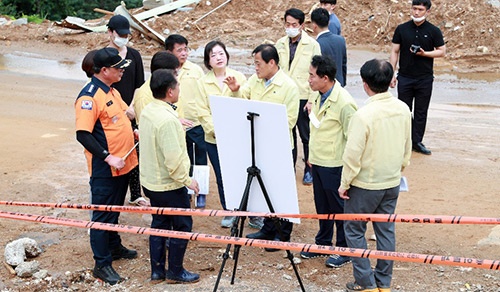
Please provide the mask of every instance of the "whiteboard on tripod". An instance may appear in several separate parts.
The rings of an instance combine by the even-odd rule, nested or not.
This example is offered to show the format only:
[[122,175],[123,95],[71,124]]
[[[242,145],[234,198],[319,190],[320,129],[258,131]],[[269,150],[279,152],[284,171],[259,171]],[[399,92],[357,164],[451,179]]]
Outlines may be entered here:
[[[247,169],[252,166],[251,133],[251,122],[248,118],[250,112],[258,114],[254,119],[255,165],[260,171],[263,183],[273,207],[276,213],[299,214],[297,190],[292,154],[292,146],[285,105],[280,104],[217,96],[210,96],[210,103],[221,170],[227,210],[239,209],[247,183],[248,174]],[[270,212],[258,180],[255,176],[251,182],[247,210],[257,212]],[[291,222],[300,223],[300,218],[288,218]]]

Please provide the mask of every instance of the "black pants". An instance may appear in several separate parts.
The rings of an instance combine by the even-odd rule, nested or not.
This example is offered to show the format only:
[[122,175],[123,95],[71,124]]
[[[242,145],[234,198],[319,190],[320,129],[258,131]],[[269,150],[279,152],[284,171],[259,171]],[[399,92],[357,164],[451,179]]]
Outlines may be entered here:
[[[300,100],[299,111],[296,126],[292,129],[293,141],[294,148],[292,152],[293,156],[294,168],[297,160],[298,153],[297,155],[297,141],[296,128],[298,129],[299,133],[303,146],[303,153],[305,162],[309,161],[308,160],[309,148],[309,144],[310,128],[309,123],[310,123],[307,111],[304,111],[304,107],[307,103],[307,100]],[[310,172],[310,168],[306,162],[303,173]]]
[[[158,192],[149,190],[143,187],[144,193],[150,200],[152,207],[167,207],[190,208],[190,198],[185,187],[175,190]],[[191,232],[193,222],[191,216],[177,216],[152,214],[153,219],[151,224],[151,228],[164,229],[172,229],[175,231]],[[183,268],[183,258],[189,241],[184,239],[170,238],[168,260],[168,269],[177,274],[181,272]],[[165,244],[165,237],[155,236],[150,236],[150,252],[152,271],[161,274],[165,267],[165,255],[166,251]]]
[[[91,203],[99,205],[123,205],[125,198],[129,181],[129,174],[115,177],[97,178],[90,177],[91,197]],[[112,261],[111,251],[121,245],[121,240],[119,234],[115,231],[111,231],[92,229],[90,231],[90,242],[96,265],[100,267],[104,266],[111,265]],[[119,212],[92,211],[92,221],[105,223],[118,224]]]
[[413,114],[412,121],[412,142],[415,144],[422,142],[426,128],[427,116],[431,98],[433,86],[433,76],[425,79],[418,79],[408,78],[400,75],[397,77],[398,81],[398,98],[408,105]]
[[[205,138],[203,129],[201,125],[197,125],[199,126],[194,127],[186,132],[186,140],[187,152],[191,162],[191,165],[207,165],[208,161],[207,160],[207,152]],[[195,162],[193,159],[193,153],[194,155]]]
[[274,220],[274,219],[269,218],[265,218],[264,220],[264,224],[261,230],[264,233],[271,236],[274,236],[275,239],[279,239],[281,241],[290,241],[290,239],[293,227],[293,223],[287,221],[281,220],[279,220],[279,221],[281,225],[281,233],[282,237],[280,237],[280,235],[275,225]]
[[215,144],[210,143],[206,143],[207,148],[207,152],[214,171],[216,179],[218,190],[220,202],[223,209],[227,211],[226,206],[225,196],[222,178],[219,158],[217,145]]
[[[319,214],[344,214],[344,200],[340,198],[338,191],[341,181],[342,167],[324,167],[313,165],[312,169],[314,197],[316,212]],[[334,232],[334,224],[336,227],[336,241],[335,246],[343,247],[347,247],[347,245],[344,230],[344,221],[340,220],[319,220],[319,230],[315,238],[315,243],[319,245],[332,245],[332,240]]]

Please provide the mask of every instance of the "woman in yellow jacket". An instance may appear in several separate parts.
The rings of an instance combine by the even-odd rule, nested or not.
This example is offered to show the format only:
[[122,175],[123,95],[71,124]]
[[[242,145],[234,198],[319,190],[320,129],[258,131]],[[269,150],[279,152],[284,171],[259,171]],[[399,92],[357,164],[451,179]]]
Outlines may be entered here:
[[[215,173],[219,194],[220,202],[224,210],[226,210],[226,206],[220,166],[212,117],[209,100],[210,95],[237,97],[239,96],[238,91],[232,91],[228,85],[229,80],[235,81],[242,86],[246,81],[246,77],[241,73],[232,69],[227,67],[229,59],[229,55],[224,44],[219,41],[211,41],[205,46],[204,55],[204,65],[209,70],[199,81],[198,86],[200,96],[196,97],[199,119],[204,130],[205,134],[205,140],[207,144],[207,152]],[[234,217],[223,217],[223,219],[220,226],[228,228],[231,227]]]

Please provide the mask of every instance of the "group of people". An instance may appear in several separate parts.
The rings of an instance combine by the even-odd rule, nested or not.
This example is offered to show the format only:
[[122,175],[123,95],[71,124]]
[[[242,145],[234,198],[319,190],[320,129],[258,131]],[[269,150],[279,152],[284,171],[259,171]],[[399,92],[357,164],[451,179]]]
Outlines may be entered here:
[[[126,46],[131,27],[123,16],[113,16],[109,23],[110,45],[85,58],[82,67],[90,78],[75,102],[77,140],[84,146],[90,175],[91,198],[92,204],[123,205],[129,181],[139,182],[149,202],[131,198],[131,202],[144,201],[154,207],[190,207],[189,188],[199,195],[199,184],[189,176],[192,165],[207,165],[207,154],[215,173],[221,208],[226,209],[224,190],[209,96],[216,95],[282,104],[286,107],[294,167],[297,160],[297,129],[303,145],[304,169],[303,184],[312,185],[317,214],[360,213],[394,213],[398,196],[401,171],[408,165],[412,150],[425,154],[431,153],[422,143],[426,117],[432,89],[433,58],[445,56],[445,48],[441,31],[426,20],[431,6],[430,0],[412,0],[411,20],[396,29],[389,61],[373,59],[365,63],[360,70],[364,90],[370,98],[360,110],[346,88],[346,44],[341,32],[340,22],[334,12],[337,0],[319,0],[320,7],[311,12],[311,20],[316,39],[305,32],[305,13],[294,7],[284,13],[285,36],[273,44],[261,44],[252,51],[255,73],[247,79],[245,75],[228,67],[229,54],[223,42],[216,40],[205,45],[203,62],[207,72],[188,60],[188,39],[175,33],[165,40],[165,51],[157,52],[151,60],[151,77],[145,82],[142,61],[137,51]],[[151,280],[173,283],[195,283],[200,276],[183,268],[183,258],[189,241],[150,235]],[[331,255],[324,263],[330,267],[340,267],[352,261],[354,281],[346,284],[347,291],[390,291],[393,261],[379,260],[373,271],[368,259]],[[110,284],[115,284],[123,280],[112,267],[112,260],[137,257],[137,252],[123,246],[118,233],[94,229],[89,234],[95,261],[94,276]],[[336,227],[336,247],[366,248],[366,222],[357,221],[319,220],[319,230],[315,238],[316,244],[331,246]],[[247,238],[290,241],[293,224],[285,220],[278,221],[253,217],[249,222],[258,232],[247,234]],[[152,228],[191,232],[193,222],[190,216],[153,215]],[[378,250],[395,251],[394,223],[374,223]],[[92,221],[118,224],[119,213],[107,212],[93,212]],[[398,77],[398,98],[392,96],[388,89],[396,85],[395,72],[399,61],[400,67]],[[224,227],[231,227],[235,218],[226,216],[220,224]],[[303,250],[301,257],[308,259],[323,255]],[[414,103],[413,120],[411,112]]]

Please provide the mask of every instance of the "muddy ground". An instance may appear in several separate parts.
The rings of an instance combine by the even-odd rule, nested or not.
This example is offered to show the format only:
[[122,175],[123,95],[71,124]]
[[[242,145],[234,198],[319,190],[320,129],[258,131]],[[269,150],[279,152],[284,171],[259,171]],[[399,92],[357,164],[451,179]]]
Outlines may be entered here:
[[[400,195],[397,213],[404,214],[456,215],[498,217],[500,157],[497,145],[500,140],[500,103],[496,97],[498,85],[498,36],[497,29],[498,9],[487,6],[481,1],[464,1],[452,4],[442,1],[434,1],[432,21],[439,24],[448,21],[465,29],[450,31],[443,28],[450,54],[438,64],[434,95],[430,110],[425,143],[434,152],[430,157],[412,153],[411,165],[404,172],[410,183],[410,191]],[[105,45],[107,40],[104,34],[78,34],[47,24],[0,28],[0,135],[2,139],[0,185],[1,200],[88,203],[88,178],[81,146],[75,141],[73,101],[86,79],[77,66],[86,50]],[[48,270],[50,277],[44,280],[22,279],[10,275],[6,269],[0,269],[0,289],[15,291],[103,291],[206,291],[212,289],[220,266],[223,246],[210,243],[191,242],[185,264],[187,268],[201,274],[201,282],[188,286],[151,285],[148,281],[150,271],[147,236],[126,234],[122,237],[126,245],[139,251],[138,259],[116,261],[114,267],[128,280],[113,288],[99,285],[90,274],[93,262],[86,230],[59,226],[0,219],[0,253],[7,242],[28,234],[42,241],[45,252],[37,258],[42,268]],[[212,1],[211,8],[203,1],[190,12],[181,12],[159,18],[151,25],[157,30],[166,25],[171,31],[186,34],[196,48],[218,35],[232,48],[248,50],[265,39],[275,40],[283,34],[280,18],[286,8],[293,5],[306,10],[314,1],[235,1],[198,24],[202,32],[184,26],[224,1]],[[356,1],[340,4],[338,11],[349,47],[348,88],[361,106],[364,98],[357,73],[361,64],[368,58],[388,56],[387,38],[396,24],[406,19],[408,10],[404,1]],[[483,259],[500,259],[498,242],[485,240],[496,233],[500,227],[484,225],[439,225],[397,224],[397,251]],[[393,281],[393,291],[500,291],[500,275],[498,271],[396,262]],[[298,285],[283,252],[267,253],[260,249],[247,247],[242,250],[234,286],[229,284],[233,262],[228,260],[219,291],[299,291]],[[344,284],[352,279],[352,267],[348,265],[340,269],[329,269],[324,266],[324,259],[303,260],[298,266],[307,291],[342,291]],[[8,207],[2,206],[4,210],[88,220],[88,213],[71,210]],[[313,243],[318,224],[312,220],[303,220],[302,224],[295,226],[292,238],[293,242]],[[312,188],[301,185],[302,171],[297,167],[297,186],[301,213],[313,213]],[[228,235],[229,231],[219,227],[219,218],[197,218],[193,220],[195,232]],[[159,46],[134,34],[134,44],[142,51],[146,63]],[[120,218],[124,225],[149,226],[149,215],[124,214]],[[232,64],[250,70],[248,54],[232,59]],[[11,62],[15,55],[32,64],[24,69]],[[219,208],[218,200],[209,198],[207,208]],[[382,24],[385,28],[380,41],[373,37]],[[488,46],[489,54],[477,53],[478,45]],[[469,33],[461,37],[456,35],[466,29]],[[372,52],[353,50],[360,47],[367,48]],[[376,16],[370,23],[365,19],[372,14]],[[216,194],[216,185],[212,182],[211,193]],[[65,74],[68,67],[77,73]],[[34,72],[28,68],[42,68]],[[369,249],[376,245],[372,240]],[[249,227],[244,232],[254,232]]]

